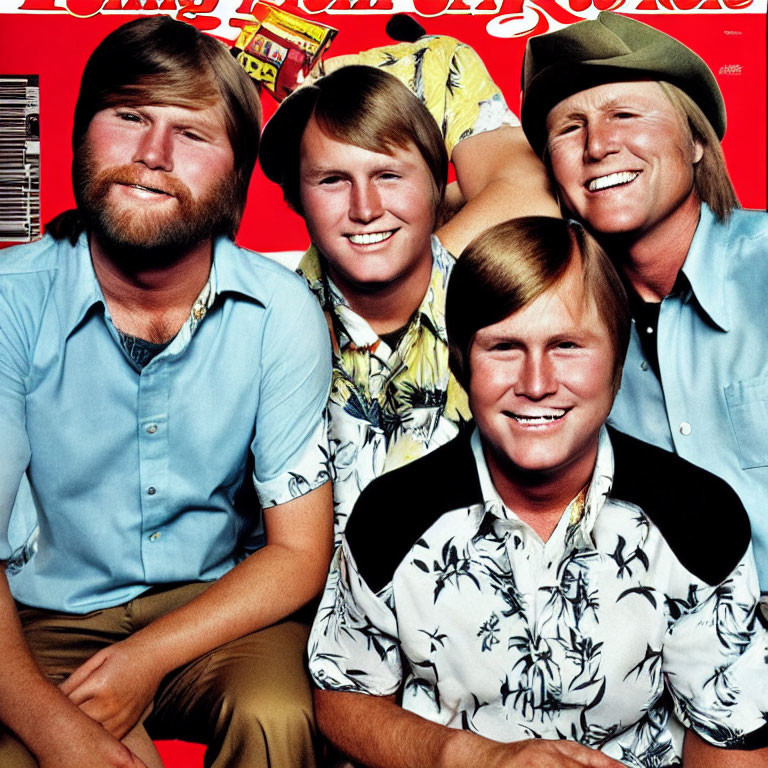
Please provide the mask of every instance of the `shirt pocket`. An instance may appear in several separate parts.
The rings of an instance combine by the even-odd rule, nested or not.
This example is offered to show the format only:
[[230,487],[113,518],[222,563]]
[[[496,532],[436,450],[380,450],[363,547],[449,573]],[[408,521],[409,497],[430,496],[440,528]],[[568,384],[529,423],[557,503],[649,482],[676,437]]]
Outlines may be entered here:
[[726,404],[739,452],[740,465],[744,469],[759,467],[768,465],[768,373],[760,377],[730,384],[725,387]]

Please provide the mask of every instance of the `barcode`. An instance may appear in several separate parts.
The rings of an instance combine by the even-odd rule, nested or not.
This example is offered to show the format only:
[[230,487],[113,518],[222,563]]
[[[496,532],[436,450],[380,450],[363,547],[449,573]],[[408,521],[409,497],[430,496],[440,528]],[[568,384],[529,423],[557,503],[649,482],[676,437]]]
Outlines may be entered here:
[[40,233],[40,150],[39,117],[39,81],[37,75],[22,76],[0,75],[0,242],[27,242],[38,237]]

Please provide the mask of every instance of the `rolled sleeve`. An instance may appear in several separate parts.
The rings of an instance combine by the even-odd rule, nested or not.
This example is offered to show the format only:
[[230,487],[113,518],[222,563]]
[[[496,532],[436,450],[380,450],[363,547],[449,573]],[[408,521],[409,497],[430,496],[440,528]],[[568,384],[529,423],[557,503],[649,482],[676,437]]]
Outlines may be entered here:
[[669,628],[664,646],[664,669],[678,718],[707,741],[719,747],[740,749],[765,745],[766,719],[768,708],[768,633],[758,619],[759,591],[751,545],[746,556],[725,581],[701,593],[693,610],[685,614]]
[[300,296],[293,312],[288,302],[272,314],[265,335],[269,342],[264,349],[264,360],[254,438],[251,446],[254,458],[254,483],[262,508],[278,505],[301,496],[328,481],[327,444],[324,415],[330,387],[331,369],[330,343],[328,329],[317,301],[302,284],[303,301]]
[[316,685],[322,689],[357,692],[381,696],[390,695],[399,689],[402,679],[402,668],[396,618],[391,602],[391,584],[377,594],[373,593],[359,574],[344,538],[334,557],[324,593],[310,636],[309,645],[309,671]]

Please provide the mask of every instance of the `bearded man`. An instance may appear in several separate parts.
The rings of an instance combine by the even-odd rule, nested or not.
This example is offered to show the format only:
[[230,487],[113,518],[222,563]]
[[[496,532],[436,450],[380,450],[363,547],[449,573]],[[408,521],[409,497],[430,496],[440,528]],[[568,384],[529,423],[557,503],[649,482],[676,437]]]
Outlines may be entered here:
[[[330,351],[322,312],[299,276],[233,244],[258,148],[261,112],[253,85],[220,43],[164,16],[129,22],[105,38],[87,63],[75,112],[73,175],[77,208],[56,218],[41,241],[4,252],[0,274],[0,557],[5,561],[0,589],[0,652],[4,669],[0,685],[0,763],[4,766],[159,766],[149,733],[208,743],[207,766],[314,765],[311,696],[301,661],[308,628],[291,616],[320,590],[331,554],[331,506],[322,418],[330,381]],[[240,504],[251,475],[262,511]],[[33,522],[40,529],[35,551],[23,537]]]

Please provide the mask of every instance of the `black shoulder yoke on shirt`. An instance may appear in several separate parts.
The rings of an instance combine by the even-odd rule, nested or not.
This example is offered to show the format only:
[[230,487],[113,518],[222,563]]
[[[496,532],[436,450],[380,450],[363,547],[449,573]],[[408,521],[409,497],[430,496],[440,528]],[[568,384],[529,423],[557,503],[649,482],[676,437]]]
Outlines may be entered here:
[[[751,535],[748,517],[737,495],[723,480],[671,453],[609,428],[615,459],[615,470],[611,498],[637,505],[659,529],[669,546],[687,570],[710,585],[718,584],[727,577],[744,555]],[[360,573],[370,588],[377,591],[387,584],[402,559],[414,543],[439,517],[447,512],[483,502],[470,442],[471,426],[451,442],[415,462],[376,478],[363,492],[355,505],[346,529],[346,537]]]
[[744,555],[750,540],[751,532],[748,516],[738,496],[725,481],[670,452],[648,444],[609,428],[615,459],[615,469],[611,498],[637,504],[659,529],[664,538],[683,566],[694,575],[711,585],[717,585],[728,576]]
[[395,570],[411,547],[430,526],[444,513],[483,502],[474,457],[470,443],[471,425],[452,441],[410,464],[380,476],[365,488],[355,505],[346,528],[345,535],[361,576],[373,591],[378,591],[390,581]]

